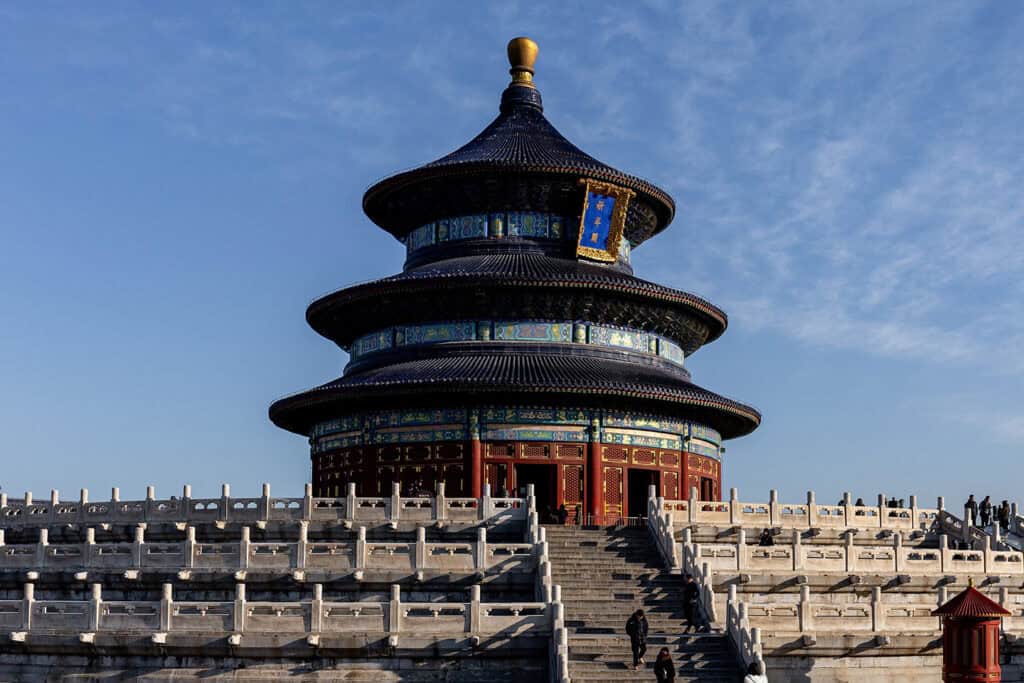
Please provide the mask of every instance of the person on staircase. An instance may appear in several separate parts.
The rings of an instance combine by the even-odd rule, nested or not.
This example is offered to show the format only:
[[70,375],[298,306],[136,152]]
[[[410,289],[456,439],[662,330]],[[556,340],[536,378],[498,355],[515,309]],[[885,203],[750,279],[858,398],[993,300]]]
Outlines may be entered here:
[[684,577],[684,584],[682,597],[684,613],[684,617],[687,623],[684,633],[689,633],[692,627],[695,632],[699,632],[701,624],[697,616],[697,610],[699,598],[699,588],[692,575],[686,574]]
[[638,669],[640,665],[645,664],[643,657],[646,651],[646,643],[648,632],[648,624],[643,610],[638,608],[629,619],[626,624],[625,630],[630,639],[633,661],[633,669]]
[[1004,535],[1009,532],[1011,513],[1011,507],[1008,500],[1003,500],[1000,506],[997,510],[998,523]]
[[670,683],[675,681],[675,667],[667,647],[662,647],[659,652],[654,667],[654,674],[658,683]]
[[980,526],[984,529],[988,527],[990,523],[992,515],[992,504],[990,498],[990,496],[986,495],[979,505],[979,510]]
[[747,673],[742,683],[768,683],[767,677],[764,672],[764,668],[762,662],[752,662],[747,669]]

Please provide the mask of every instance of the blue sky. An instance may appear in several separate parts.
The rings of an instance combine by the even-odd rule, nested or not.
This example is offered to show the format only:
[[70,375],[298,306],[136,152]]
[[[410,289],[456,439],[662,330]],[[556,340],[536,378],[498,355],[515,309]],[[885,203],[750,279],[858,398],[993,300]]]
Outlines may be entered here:
[[81,485],[100,498],[118,484],[124,497],[141,497],[148,482],[165,496],[191,481],[197,495],[215,492],[223,480],[242,496],[269,480],[277,493],[297,495],[310,472],[305,440],[272,427],[265,412],[272,399],[340,375],[346,355],[305,326],[307,302],[328,290],[401,270],[403,248],[361,215],[360,194],[379,177],[431,160],[461,145],[491,121],[508,78],[505,42],[525,33],[541,44],[536,76],[549,119],[571,140],[601,160],[653,181],[673,194],[680,209],[670,230],[633,252],[638,275],[708,297],[731,315],[728,333],[687,361],[697,383],[758,406],[765,421],[754,435],[728,443],[724,478],[747,499],[764,499],[772,486],[793,501],[813,487],[822,500],[878,494],[959,500],[969,492],[1019,499],[1024,441],[1024,132],[1023,4],[930,2],[845,3],[444,3],[196,3],[5,3],[0,9],[0,483],[6,491],[75,495]]

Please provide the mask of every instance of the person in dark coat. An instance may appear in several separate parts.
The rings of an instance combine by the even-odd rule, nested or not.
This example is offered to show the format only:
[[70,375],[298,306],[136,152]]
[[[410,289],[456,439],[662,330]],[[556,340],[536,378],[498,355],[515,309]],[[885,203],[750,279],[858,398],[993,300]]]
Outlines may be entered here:
[[559,507],[556,512],[556,516],[558,524],[565,525],[569,517],[569,513],[564,503],[562,503]]
[[663,647],[659,652],[654,667],[654,673],[658,683],[669,683],[675,680],[675,667],[670,655],[668,648]]
[[1007,500],[1003,500],[997,511],[998,518],[998,522],[1004,534],[1009,532],[1010,519],[1012,515],[1011,510],[1011,506]]
[[984,528],[988,527],[992,516],[992,502],[991,504],[990,496],[986,495],[979,505],[979,510],[980,526]]
[[692,575],[687,574],[684,578],[684,584],[682,597],[683,601],[684,614],[687,624],[684,633],[688,633],[692,627],[697,632],[700,628],[700,624],[696,616],[699,597],[699,588]]
[[762,532],[759,538],[759,546],[775,546],[774,538],[772,534],[771,529],[765,528]]
[[969,520],[972,525],[975,524],[978,516],[978,505],[973,494],[970,494],[968,500],[964,503],[965,515],[965,523]]
[[626,632],[630,639],[633,661],[633,668],[638,669],[641,664],[645,664],[643,657],[646,650],[646,642],[648,631],[648,624],[643,609],[637,609],[626,623]]

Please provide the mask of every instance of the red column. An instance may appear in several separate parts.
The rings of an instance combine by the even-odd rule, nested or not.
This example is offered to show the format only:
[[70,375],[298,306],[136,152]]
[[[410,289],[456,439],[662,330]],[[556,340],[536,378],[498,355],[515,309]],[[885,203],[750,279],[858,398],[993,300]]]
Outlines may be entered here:
[[471,440],[471,461],[470,465],[471,487],[471,491],[470,495],[475,498],[480,498],[482,494],[483,471],[482,452],[482,444],[478,437]]
[[[469,427],[471,443],[470,456],[470,495],[475,498],[480,498],[482,494],[483,473],[482,452],[482,444],[480,438],[479,420],[475,410],[472,409],[469,420]],[[491,496],[497,493],[492,491]]]
[[591,438],[588,448],[587,470],[588,470],[586,495],[587,499],[586,510],[595,523],[599,523],[604,514],[603,470],[601,460],[600,427],[599,423],[595,418],[591,426]]

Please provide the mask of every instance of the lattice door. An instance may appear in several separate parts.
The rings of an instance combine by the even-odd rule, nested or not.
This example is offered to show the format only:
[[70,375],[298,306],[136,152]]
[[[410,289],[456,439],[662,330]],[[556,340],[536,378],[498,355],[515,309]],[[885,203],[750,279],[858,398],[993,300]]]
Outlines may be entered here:
[[678,490],[678,473],[674,472],[663,472],[662,477],[662,488],[661,495],[667,499],[679,499]]
[[583,467],[575,465],[565,465],[563,468],[563,501],[567,508],[582,503],[581,486],[583,471]]
[[618,467],[604,467],[604,492],[605,516],[619,517],[622,513],[623,497],[623,469]]

